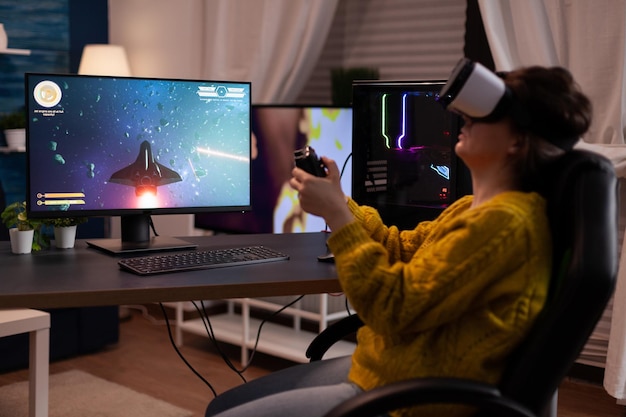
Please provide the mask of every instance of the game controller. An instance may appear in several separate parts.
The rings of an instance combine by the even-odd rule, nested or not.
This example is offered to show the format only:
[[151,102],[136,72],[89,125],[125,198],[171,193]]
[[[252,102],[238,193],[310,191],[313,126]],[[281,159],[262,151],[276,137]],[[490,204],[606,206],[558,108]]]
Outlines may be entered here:
[[317,155],[312,147],[308,146],[294,151],[294,155],[295,163],[298,168],[302,169],[307,172],[318,177],[325,177],[326,173],[325,166],[321,160]]

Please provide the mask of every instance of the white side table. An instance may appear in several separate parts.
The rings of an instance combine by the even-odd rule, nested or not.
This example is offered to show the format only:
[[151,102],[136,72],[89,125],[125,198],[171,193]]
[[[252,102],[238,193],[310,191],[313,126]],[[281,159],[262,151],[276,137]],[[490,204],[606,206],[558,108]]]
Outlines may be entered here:
[[48,417],[49,366],[49,349],[50,315],[46,312],[30,309],[0,309],[0,337],[24,333],[29,333],[29,417]]

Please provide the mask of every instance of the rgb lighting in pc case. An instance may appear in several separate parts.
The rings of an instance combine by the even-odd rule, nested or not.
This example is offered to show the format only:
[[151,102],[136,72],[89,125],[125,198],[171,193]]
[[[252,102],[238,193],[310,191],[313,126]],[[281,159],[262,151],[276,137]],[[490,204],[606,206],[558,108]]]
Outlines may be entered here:
[[435,99],[445,82],[441,81],[410,82],[404,81],[358,81],[353,84],[353,197],[358,203],[372,206],[378,209],[386,224],[394,224],[404,229],[413,228],[419,221],[432,219],[459,197],[470,192],[470,183],[468,171],[454,153],[454,148],[462,121],[459,116],[444,109]]

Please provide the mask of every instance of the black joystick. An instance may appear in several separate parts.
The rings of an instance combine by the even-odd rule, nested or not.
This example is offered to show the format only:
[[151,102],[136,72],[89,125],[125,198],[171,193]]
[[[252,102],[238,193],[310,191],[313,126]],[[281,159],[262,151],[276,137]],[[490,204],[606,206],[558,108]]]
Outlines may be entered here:
[[[312,147],[308,146],[294,151],[294,157],[296,166],[312,175],[319,177],[326,177],[326,173],[325,166]],[[334,256],[328,249],[325,254],[317,257],[318,261],[330,263],[334,263]]]
[[295,163],[298,168],[302,169],[307,172],[318,177],[325,177],[326,173],[325,166],[321,160],[317,155],[312,147],[308,146],[294,151],[294,155]]

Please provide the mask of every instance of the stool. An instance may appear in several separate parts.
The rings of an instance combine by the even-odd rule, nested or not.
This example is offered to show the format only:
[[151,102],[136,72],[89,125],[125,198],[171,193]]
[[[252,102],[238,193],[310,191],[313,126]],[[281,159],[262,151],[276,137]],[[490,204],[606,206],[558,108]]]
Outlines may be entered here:
[[29,417],[48,417],[49,346],[50,320],[50,313],[31,309],[0,309],[0,337],[25,333],[29,332]]

